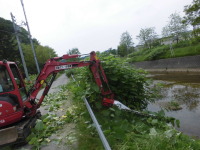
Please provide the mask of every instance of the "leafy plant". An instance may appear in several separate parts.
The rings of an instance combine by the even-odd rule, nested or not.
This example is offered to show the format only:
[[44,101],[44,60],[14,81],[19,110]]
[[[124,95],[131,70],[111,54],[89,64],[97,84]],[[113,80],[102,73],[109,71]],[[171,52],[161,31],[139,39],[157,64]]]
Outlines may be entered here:
[[[152,94],[152,92],[148,85],[147,78],[145,77],[146,73],[142,70],[137,70],[133,68],[128,64],[124,61],[111,55],[107,57],[103,57],[100,59],[104,62],[102,65],[106,73],[106,75],[108,79],[111,90],[115,93],[115,99],[119,100],[120,101],[129,107],[136,109],[143,109],[147,107],[148,102],[153,101]],[[87,68],[80,68],[78,73],[76,77],[77,82],[79,82],[80,86],[86,92],[82,92],[83,96],[90,97],[90,102],[92,102],[96,99],[101,99],[99,92],[99,90],[93,79],[92,75],[89,69]],[[96,103],[93,105],[97,105]]]
[[50,142],[51,140],[48,138],[59,129],[61,128],[64,123],[65,122],[63,117],[59,117],[55,114],[51,113],[53,114],[47,114],[42,116],[41,119],[42,120],[38,119],[35,126],[32,130],[31,134],[27,137],[28,143],[33,146],[34,149],[39,150],[41,146],[43,146]]
[[29,75],[30,80],[25,79],[24,81],[26,86],[26,90],[29,91],[31,87],[34,83],[37,77],[37,75],[35,74],[31,75]]
[[155,60],[159,58],[159,57],[165,53],[165,51],[163,50],[159,51],[157,51],[153,53],[150,53],[152,54],[148,56],[148,60]]
[[43,106],[47,106],[49,113],[44,115],[39,119],[37,121],[35,126],[32,130],[31,134],[28,136],[27,140],[30,145],[33,145],[33,148],[37,150],[38,150],[43,146],[50,142],[51,140],[49,137],[54,133],[60,129],[61,129],[64,124],[68,121],[66,115],[58,116],[56,113],[60,108],[63,103],[64,100],[66,100],[67,93],[66,92],[66,86],[61,86],[61,90],[60,91],[56,93],[50,94],[46,97],[44,101]]

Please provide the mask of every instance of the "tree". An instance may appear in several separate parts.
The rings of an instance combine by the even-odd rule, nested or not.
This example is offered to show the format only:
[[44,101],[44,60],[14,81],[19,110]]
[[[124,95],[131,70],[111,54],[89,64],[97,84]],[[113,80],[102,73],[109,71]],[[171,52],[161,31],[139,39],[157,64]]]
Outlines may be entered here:
[[[50,48],[49,46],[45,46],[37,45],[37,47],[35,49],[38,61],[39,67],[42,68],[44,63],[49,59],[53,57],[57,57],[57,55],[54,50],[55,49]],[[24,55],[28,70],[29,73],[32,74],[36,74],[37,72],[36,65],[35,67],[34,57],[32,51],[31,45],[29,44],[23,44],[22,42],[22,48],[24,52]]]
[[165,37],[170,37],[171,36],[168,26],[166,26],[162,28],[162,36]]
[[75,54],[80,54],[79,50],[77,49],[79,48],[72,48],[71,50],[69,49],[70,50],[66,53],[70,55]]
[[35,46],[40,45],[40,42],[35,38],[33,38],[32,41]]
[[175,39],[177,42],[178,43],[183,33],[187,32],[187,25],[182,22],[183,20],[179,14],[178,13],[174,13],[170,15],[168,24],[164,27],[163,27],[162,31],[162,35],[163,37],[167,37],[172,36],[174,41]]
[[110,48],[106,51],[109,53],[115,55],[117,55],[117,50],[115,49]]
[[118,51],[117,49],[119,55],[123,57],[134,51],[134,46],[133,48],[134,43],[133,43],[131,35],[126,31],[127,32],[122,33],[120,40],[120,43],[118,47]]
[[157,37],[157,33],[155,31],[155,27],[149,27],[151,28],[147,28],[141,29],[139,35],[138,34],[137,39],[139,39],[140,44],[144,45],[145,47],[151,49],[153,45],[153,44],[155,41]]
[[192,4],[190,5],[185,6],[184,11],[186,15],[184,18],[183,23],[191,24],[193,27],[193,33],[195,37],[199,37],[200,35],[200,1],[198,0],[193,0]]
[[20,57],[17,45],[15,38],[15,36],[12,22],[8,20],[2,19],[4,18],[0,18],[0,58],[1,60],[6,59],[12,61],[18,61]]
[[122,57],[126,56],[128,54],[126,45],[124,44],[120,44],[118,47],[118,55]]
[[[73,48],[70,50],[70,48],[68,52],[66,53],[70,55],[76,54],[80,54],[80,53],[78,49],[79,48]],[[63,60],[64,62],[69,61],[79,61],[81,59],[79,58],[71,58],[67,60]]]
[[16,26],[18,29],[18,35],[21,42],[22,43],[26,44],[30,44],[30,39],[28,38],[29,36],[28,32],[22,27],[21,27],[17,25]]

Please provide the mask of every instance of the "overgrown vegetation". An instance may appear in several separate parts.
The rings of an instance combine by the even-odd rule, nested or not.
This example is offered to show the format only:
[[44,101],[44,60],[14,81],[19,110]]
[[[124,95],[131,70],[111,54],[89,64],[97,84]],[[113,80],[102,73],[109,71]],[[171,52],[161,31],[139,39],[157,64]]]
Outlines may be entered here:
[[[145,76],[146,72],[143,70],[138,70],[134,69],[127,63],[123,60],[117,57],[111,55],[107,57],[101,57],[101,59],[104,63],[102,65],[106,74],[107,78],[109,79],[109,83],[110,87],[115,95],[115,99],[119,100],[120,101],[126,105],[129,105],[129,107],[140,110],[146,108],[148,102],[153,101],[153,91],[148,87],[149,83]],[[76,78],[81,81],[80,82],[81,86],[85,89],[86,92],[81,94],[85,94],[86,97],[90,97],[97,98],[101,99],[99,92],[98,86],[96,85],[92,75],[88,68],[80,68],[76,70],[70,70],[66,72],[69,77],[70,73],[72,73],[77,74]],[[119,87],[123,87],[124,88],[119,88]]]
[[[200,140],[195,140],[179,132],[172,127],[172,125],[161,120],[149,117],[143,117],[127,112],[122,111],[115,107],[109,108],[105,108],[101,105],[99,92],[92,79],[90,71],[86,68],[82,68],[74,72],[76,79],[80,86],[78,87],[75,82],[71,81],[68,85],[69,90],[73,93],[73,101],[78,108],[73,110],[77,113],[69,114],[73,118],[77,118],[77,128],[78,132],[77,137],[79,148],[83,149],[92,149],[99,150],[103,148],[94,126],[81,99],[84,96],[88,97],[91,106],[101,126],[104,133],[113,149],[128,150],[128,149],[147,150],[161,150],[182,149],[186,150],[193,149],[198,149],[200,146]],[[135,109],[145,109],[147,104],[151,98],[153,98],[151,90],[147,87],[148,83],[143,71],[132,69],[122,61],[112,56],[100,59],[105,61],[103,65],[111,87],[111,90],[116,94],[115,99],[117,99],[128,106]],[[164,117],[163,111],[155,114],[156,115]]]

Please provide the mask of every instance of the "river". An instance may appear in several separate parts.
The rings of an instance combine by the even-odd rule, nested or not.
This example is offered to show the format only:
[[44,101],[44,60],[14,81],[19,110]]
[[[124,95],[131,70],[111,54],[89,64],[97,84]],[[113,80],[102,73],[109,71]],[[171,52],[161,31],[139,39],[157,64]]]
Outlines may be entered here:
[[[198,73],[151,73],[149,77],[149,78],[153,78],[155,84],[159,83],[161,86],[160,91],[161,97],[157,99],[155,103],[152,103],[148,105],[148,110],[156,112],[162,109],[164,110],[166,115],[169,116],[173,117],[179,120],[180,120],[180,128],[176,128],[180,131],[188,135],[200,138],[200,74]],[[168,106],[173,104],[176,105],[178,109],[174,110],[170,110]]]

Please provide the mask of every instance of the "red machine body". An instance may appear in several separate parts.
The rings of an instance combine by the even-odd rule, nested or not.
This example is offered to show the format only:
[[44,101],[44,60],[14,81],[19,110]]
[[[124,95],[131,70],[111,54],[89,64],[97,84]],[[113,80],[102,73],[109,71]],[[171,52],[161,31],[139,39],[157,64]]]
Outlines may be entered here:
[[[11,143],[19,143],[22,141],[19,139],[25,139],[31,131],[30,130],[31,127],[34,126],[37,119],[40,115],[38,109],[43,101],[45,96],[47,95],[50,88],[55,78],[57,73],[63,70],[75,68],[80,67],[89,66],[90,69],[94,77],[96,84],[98,85],[101,92],[103,105],[107,106],[111,106],[114,102],[113,98],[114,96],[109,87],[104,87],[105,85],[108,86],[108,82],[106,76],[98,58],[97,57],[95,52],[90,52],[90,61],[78,61],[68,62],[60,61],[68,59],[80,57],[80,55],[64,55],[61,57],[55,57],[48,60],[47,61],[44,66],[37,78],[31,90],[27,93],[23,79],[21,74],[17,66],[14,62],[4,61],[0,61],[0,74],[3,73],[4,77],[0,76],[0,135],[6,135],[4,136],[0,136],[0,145],[3,145]],[[41,88],[44,83],[46,83],[46,86],[41,97],[37,101],[36,97]],[[5,77],[6,79],[6,87],[1,86],[1,80]],[[52,77],[47,84],[46,78],[52,75]]]

